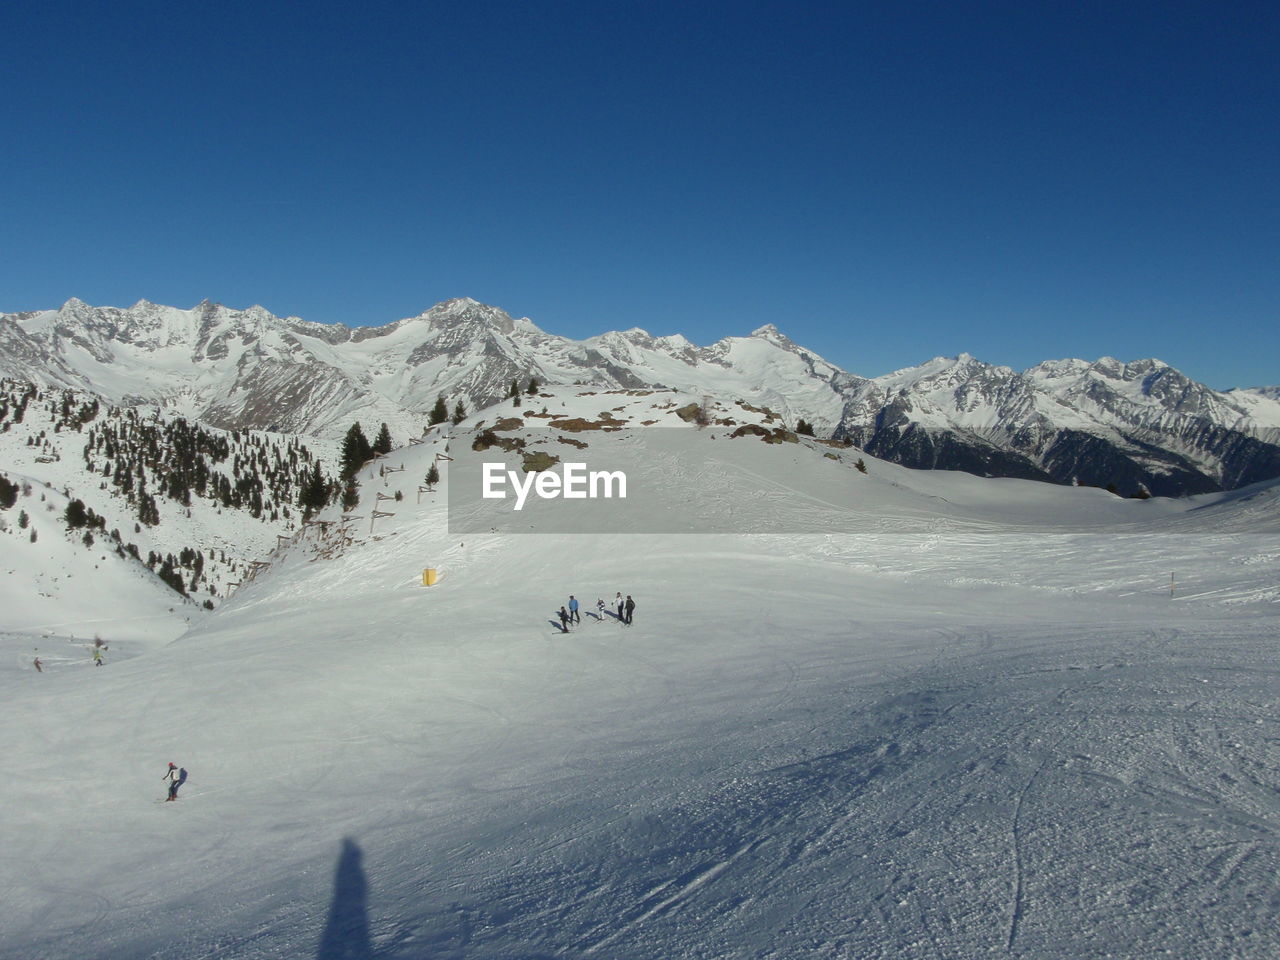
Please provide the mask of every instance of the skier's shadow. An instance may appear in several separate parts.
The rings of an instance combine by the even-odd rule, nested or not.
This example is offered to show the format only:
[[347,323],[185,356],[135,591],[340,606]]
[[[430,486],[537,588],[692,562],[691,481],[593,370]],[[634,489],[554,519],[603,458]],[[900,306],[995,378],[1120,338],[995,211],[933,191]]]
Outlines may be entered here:
[[563,633],[569,633],[569,629],[558,620],[550,619],[548,621],[554,628],[558,629]]
[[368,914],[368,885],[362,865],[362,850],[351,838],[344,838],[342,849],[335,873],[333,897],[315,960],[373,960],[375,955],[370,934]]
[[[357,843],[349,837],[343,839],[341,852],[334,875],[334,890],[326,922],[314,960],[423,960],[432,955],[423,952],[423,946],[440,945],[448,957],[461,956],[455,949],[460,944],[465,945],[471,940],[477,919],[487,916],[483,909],[467,910],[454,903],[446,914],[437,914],[428,921],[424,930],[419,923],[397,924],[388,918],[382,918],[391,928],[380,933],[383,944],[375,949],[369,921],[369,884],[362,864],[363,852]],[[521,960],[553,960],[561,954],[521,951]]]

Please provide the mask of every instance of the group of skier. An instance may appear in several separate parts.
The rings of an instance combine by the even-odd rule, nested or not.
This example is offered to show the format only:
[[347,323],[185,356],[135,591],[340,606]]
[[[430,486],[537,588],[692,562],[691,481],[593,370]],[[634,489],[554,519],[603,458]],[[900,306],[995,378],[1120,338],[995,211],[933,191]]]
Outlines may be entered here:
[[[103,665],[103,652],[109,649],[109,648],[100,637],[95,637],[94,645],[91,652],[92,660],[93,664],[99,667]],[[43,662],[37,654],[33,660],[34,669],[39,673],[43,673]]]
[[[581,623],[580,604],[575,595],[570,595],[568,605],[562,605],[558,611],[562,632],[568,633],[571,624]],[[616,608],[616,618],[622,625],[631,625],[633,618],[633,614],[636,604],[632,597],[628,594],[624,599],[622,594],[618,592],[613,604]],[[604,621],[607,604],[603,598],[597,598],[597,621]]]

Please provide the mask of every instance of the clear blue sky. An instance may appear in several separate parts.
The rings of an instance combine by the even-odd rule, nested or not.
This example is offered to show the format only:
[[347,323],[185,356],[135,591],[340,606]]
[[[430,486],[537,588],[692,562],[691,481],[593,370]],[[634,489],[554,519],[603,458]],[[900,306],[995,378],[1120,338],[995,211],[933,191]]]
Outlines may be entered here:
[[93,304],[127,305],[141,298],[187,307],[202,299],[351,324],[386,323],[452,296],[474,296],[570,337],[635,326],[707,342],[770,322],[847,369],[870,376],[960,350],[1017,367],[1064,356],[1160,357],[1216,387],[1280,382],[1280,10],[1274,2],[751,3],[747,2],[431,3],[53,2],[0,4],[0,311],[49,308],[74,295]]

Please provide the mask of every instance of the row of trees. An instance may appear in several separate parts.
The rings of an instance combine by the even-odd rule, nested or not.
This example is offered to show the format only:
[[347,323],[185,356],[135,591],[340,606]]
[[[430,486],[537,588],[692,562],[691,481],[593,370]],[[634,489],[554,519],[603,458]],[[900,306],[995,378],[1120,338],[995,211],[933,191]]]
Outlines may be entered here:
[[428,416],[428,425],[433,426],[450,420],[454,425],[459,423],[468,415],[462,400],[456,402],[452,416],[448,413],[448,407],[443,395],[438,395],[437,401]]
[[38,388],[32,384],[6,380],[0,382],[3,389],[0,392],[0,422],[4,422],[4,429],[9,430],[10,423],[23,423],[28,405],[34,401],[39,401],[40,395]]
[[321,486],[332,496],[327,483],[315,484],[318,461],[298,440],[281,441],[246,432],[217,432],[183,419],[163,420],[144,418],[135,410],[127,410],[101,420],[89,429],[83,454],[86,468],[102,476],[135,507],[139,521],[152,526],[160,520],[154,497],[161,496],[190,507],[193,497],[213,500],[230,509],[247,509],[256,519],[288,517],[290,506],[319,502]]
[[[441,393],[428,417],[428,425],[433,426],[449,420],[455,425],[461,422],[468,415],[462,400],[456,402],[452,415],[449,414],[445,399]],[[522,398],[526,394],[532,396],[536,394],[541,385],[537,378],[530,377],[527,387],[522,391],[518,381],[513,378],[505,398],[512,399],[513,405],[518,406]]]
[[[387,423],[382,423],[378,434],[373,443],[369,442],[360,424],[356,421],[349,429],[344,437],[339,470],[342,508],[349,511],[358,504],[359,496],[354,475],[368,462],[378,456],[388,453],[392,448],[392,441]],[[307,489],[313,491],[319,488],[314,486]],[[318,485],[319,478],[314,478]]]
[[79,430],[98,416],[102,405],[97,398],[84,399],[73,391],[68,390],[43,392],[34,384],[18,381],[0,380],[0,422],[4,422],[4,429],[9,430],[10,424],[23,423],[30,403],[47,403],[48,410],[52,417],[54,433],[66,430]]
[[[513,379],[511,382],[510,387],[506,396],[512,401],[512,405],[518,407],[522,398],[522,392],[517,380]],[[531,397],[535,395],[540,388],[540,382],[535,378],[531,377],[524,392]]]

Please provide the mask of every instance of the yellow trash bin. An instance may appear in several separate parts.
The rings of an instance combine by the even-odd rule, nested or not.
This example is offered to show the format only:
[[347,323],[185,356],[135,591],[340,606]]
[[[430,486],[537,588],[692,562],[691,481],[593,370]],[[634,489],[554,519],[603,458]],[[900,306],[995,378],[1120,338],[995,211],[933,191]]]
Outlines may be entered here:
[[423,586],[432,586],[438,581],[438,571],[434,568],[428,568],[423,570]]

